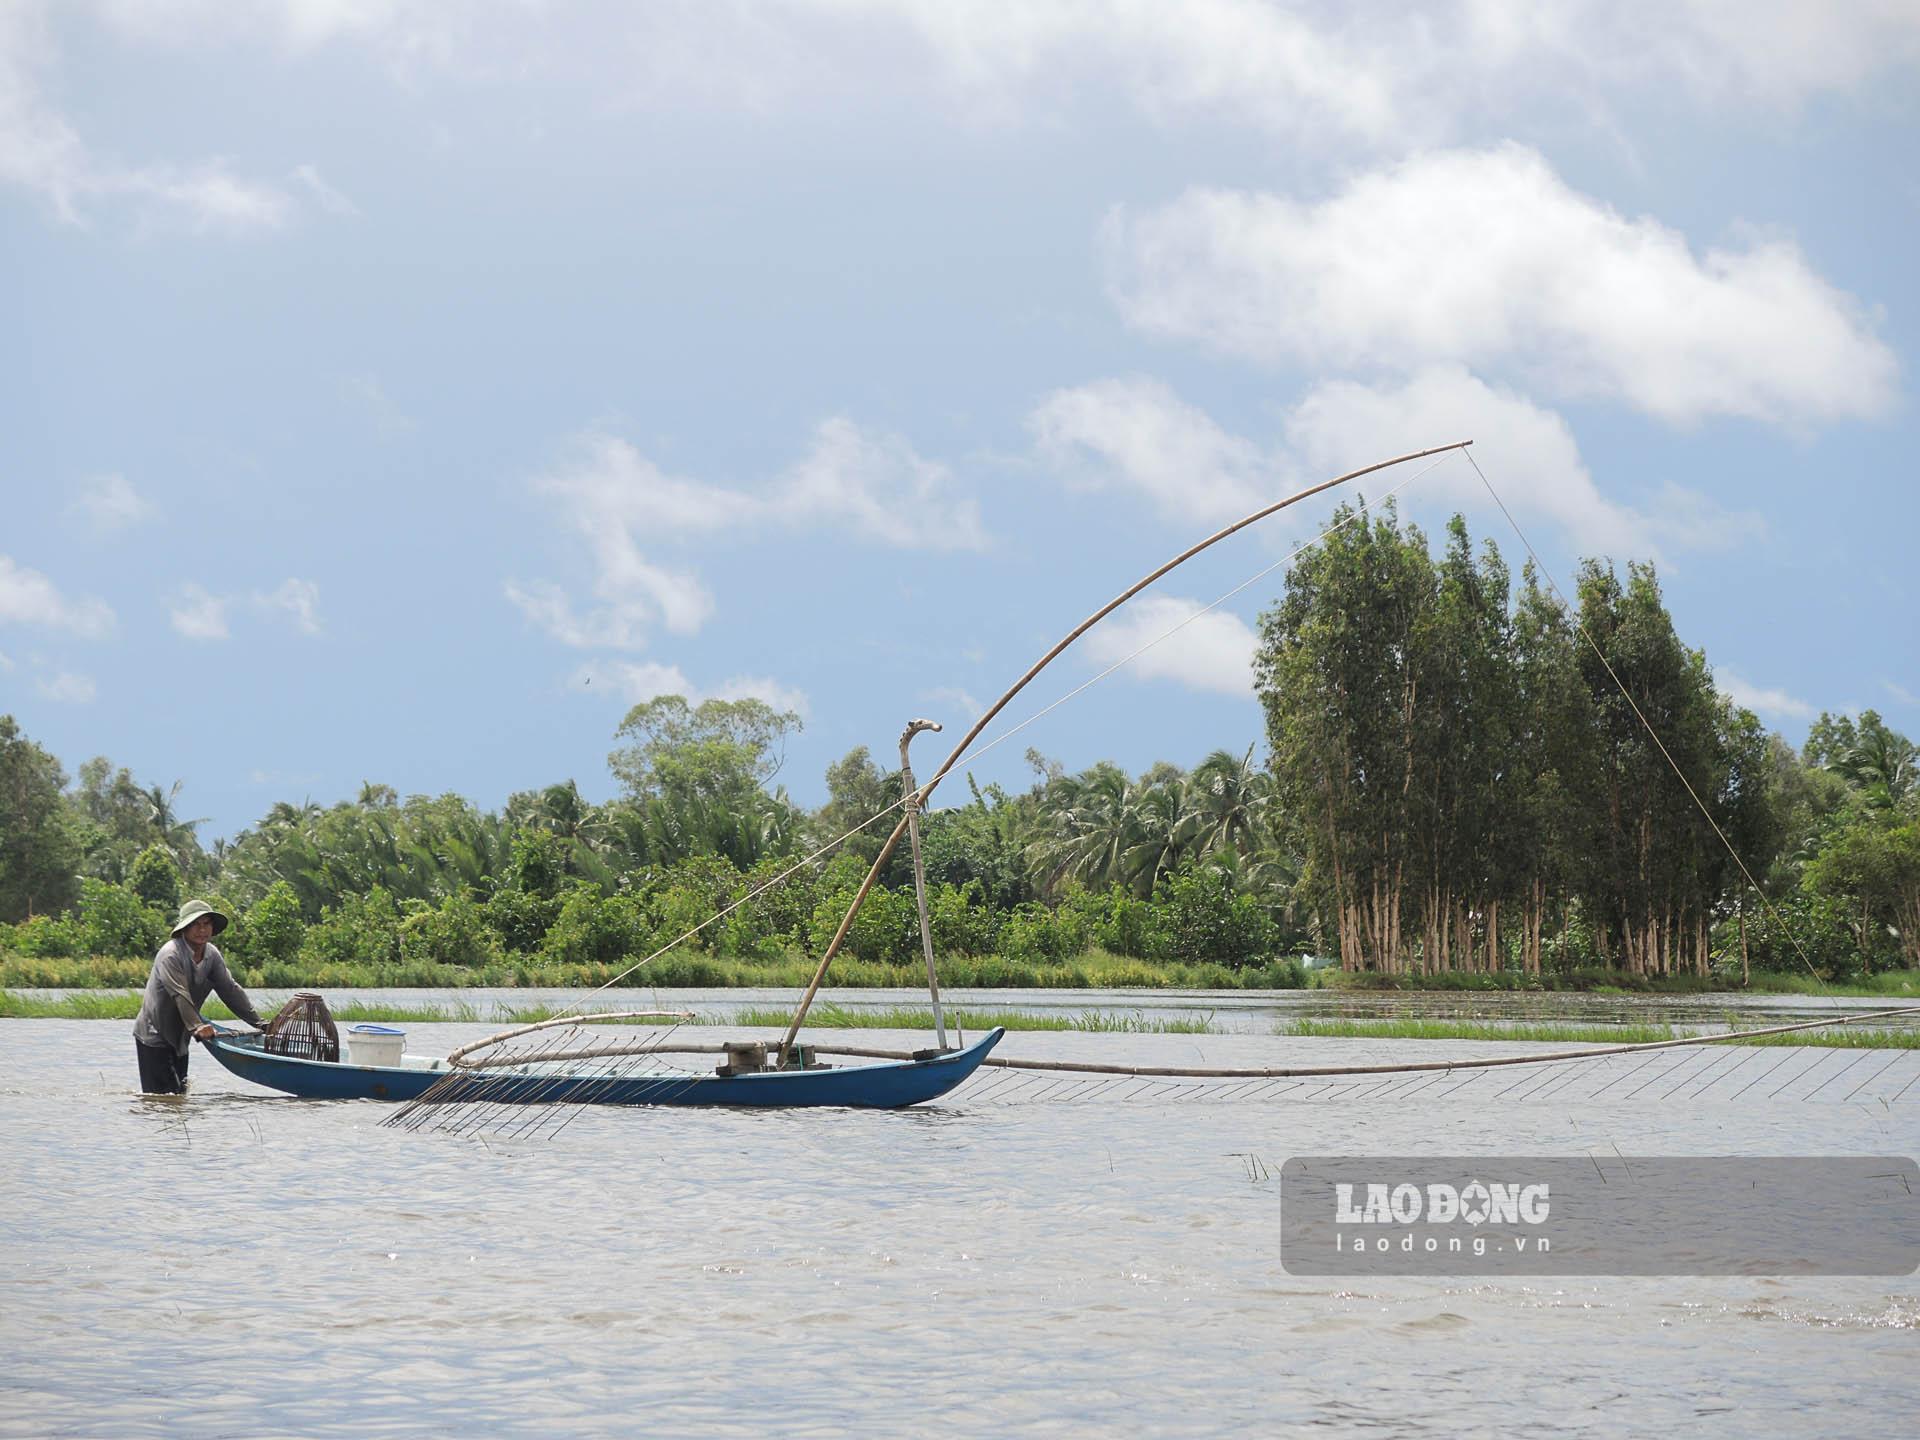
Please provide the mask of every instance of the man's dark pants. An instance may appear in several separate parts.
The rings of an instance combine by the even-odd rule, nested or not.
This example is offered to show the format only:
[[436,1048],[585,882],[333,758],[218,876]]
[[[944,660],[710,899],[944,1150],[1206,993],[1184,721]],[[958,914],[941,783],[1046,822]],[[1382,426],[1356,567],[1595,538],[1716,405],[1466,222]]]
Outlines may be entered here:
[[176,1094],[185,1092],[190,1054],[178,1054],[166,1046],[150,1046],[135,1040],[142,1088],[146,1093]]

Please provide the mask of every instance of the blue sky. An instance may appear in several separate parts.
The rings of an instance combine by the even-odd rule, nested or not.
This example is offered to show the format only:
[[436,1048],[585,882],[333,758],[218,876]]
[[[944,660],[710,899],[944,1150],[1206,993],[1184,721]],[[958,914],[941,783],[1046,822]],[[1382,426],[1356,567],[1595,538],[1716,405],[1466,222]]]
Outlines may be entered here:
[[[1465,438],[1562,577],[1579,555],[1656,559],[1683,638],[1704,647],[1723,687],[1797,744],[1818,711],[1871,708],[1920,733],[1912,371],[1920,316],[1919,6],[1705,0],[1349,6],[1128,0],[773,0],[757,5],[77,0],[0,9],[0,705],[70,766],[104,753],[232,835],[278,799],[342,799],[367,780],[499,806],[509,792],[571,776],[604,797],[611,734],[629,703],[656,693],[767,696],[805,715],[781,778],[803,802],[824,798],[823,768],[858,743],[885,757],[911,714],[963,725],[1075,621],[1164,557],[1270,497],[1399,451]],[[1246,662],[1270,575],[983,759],[979,777],[1020,783],[1028,744],[1070,764],[1183,762],[1260,737]],[[1022,717],[1274,562],[1326,522],[1331,496],[1212,551],[1103,627],[1037,682]],[[1412,481],[1403,507],[1430,527],[1459,507],[1518,564],[1518,545],[1457,460]]]

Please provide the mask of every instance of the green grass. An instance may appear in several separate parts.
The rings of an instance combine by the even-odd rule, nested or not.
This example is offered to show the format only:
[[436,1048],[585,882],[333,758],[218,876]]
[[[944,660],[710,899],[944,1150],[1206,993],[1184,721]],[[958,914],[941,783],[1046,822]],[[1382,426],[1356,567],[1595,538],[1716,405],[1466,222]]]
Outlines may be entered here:
[[[1217,964],[1154,963],[1095,950],[1058,962],[1014,960],[996,956],[949,956],[940,961],[941,981],[947,987],[1059,989],[1287,989],[1304,987],[1307,977],[1289,961],[1236,969]],[[374,988],[594,988],[610,983],[640,956],[614,963],[563,965],[525,958],[475,967],[423,964],[392,965],[271,963],[261,966],[232,957],[236,978],[250,988],[336,990]],[[763,959],[723,957],[686,949],[664,955],[620,980],[624,988],[766,988],[799,990],[811,981],[817,961],[803,954]],[[144,986],[151,960],[102,957],[32,957],[0,952],[0,988],[114,989]],[[919,987],[925,983],[921,962],[893,965],[841,956],[829,970],[829,983],[844,988]]]
[[1799,994],[1817,996],[1904,997],[1920,998],[1920,970],[1891,970],[1848,982],[1823,981],[1804,973],[1754,973],[1749,990],[1754,992]]
[[[488,1011],[468,1003],[406,1005],[348,1000],[329,1004],[329,1011],[338,1023],[411,1021],[418,1023],[457,1022],[517,1024],[547,1019],[561,1013],[560,1007],[541,1005],[501,1008]],[[79,993],[51,1000],[0,989],[0,1018],[107,1020],[132,1020],[138,1015],[142,996],[138,993]],[[212,998],[201,1009],[208,1020],[227,1021],[238,1019],[225,1005]]]
[[[978,1032],[999,1026],[1011,1031],[1050,1031],[1149,1034],[1218,1034],[1208,1018],[1153,1019],[1137,1013],[1086,1011],[1076,1015],[950,1009],[945,1012],[949,1025]],[[857,1029],[932,1030],[934,1022],[930,1008],[855,1008],[816,1005],[808,1015],[807,1029]],[[707,1021],[745,1026],[783,1027],[791,1022],[792,1009],[758,1008],[743,1010],[730,1021]]]
[[1302,1019],[1283,1022],[1275,1028],[1278,1034],[1298,1037],[1376,1039],[1521,1041],[1556,1043],[1644,1043],[1674,1039],[1678,1033],[1670,1026],[1661,1024],[1586,1025],[1566,1023],[1506,1023],[1435,1019]]
[[1691,975],[1651,977],[1593,967],[1535,975],[1517,971],[1414,974],[1351,973],[1324,969],[1312,973],[1312,988],[1372,992],[1570,992],[1615,995],[1689,995],[1706,993],[1793,994],[1815,996],[1920,997],[1920,970],[1893,970],[1847,981],[1823,980],[1807,973],[1753,971],[1748,984],[1742,985],[1737,974],[1719,971],[1705,978]]
[[[1696,1036],[1711,1038],[1712,1033],[1660,1024],[1586,1025],[1566,1023],[1530,1023],[1510,1024],[1463,1020],[1409,1019],[1303,1019],[1283,1023],[1275,1029],[1278,1034],[1297,1037],[1369,1039],[1457,1040],[1602,1045],[1652,1043]],[[1920,1030],[1850,1025],[1724,1042],[1743,1045],[1771,1045],[1850,1049],[1920,1049]]]
[[[1098,1011],[1056,1015],[974,1010],[947,1010],[948,1023],[969,1030],[987,1030],[998,1024],[1010,1030],[1174,1034],[1216,1034],[1208,1019],[1151,1019],[1139,1014]],[[504,1008],[485,1013],[469,1003],[404,1005],[346,1000],[328,1005],[336,1022],[491,1023],[506,1025],[532,1023],[562,1014],[560,1007],[540,1005]],[[131,1020],[138,1014],[142,997],[132,993],[88,993],[47,1000],[0,990],[0,1018]],[[865,1029],[932,1030],[931,1009],[904,1007],[870,1009],[815,1005],[809,1015],[808,1029]],[[693,1024],[783,1028],[791,1021],[792,1009],[767,1007],[744,1010],[734,1017],[700,1016]],[[226,1007],[211,999],[202,1011],[210,1021],[235,1019]],[[625,1008],[611,995],[596,1002],[601,1009]]]

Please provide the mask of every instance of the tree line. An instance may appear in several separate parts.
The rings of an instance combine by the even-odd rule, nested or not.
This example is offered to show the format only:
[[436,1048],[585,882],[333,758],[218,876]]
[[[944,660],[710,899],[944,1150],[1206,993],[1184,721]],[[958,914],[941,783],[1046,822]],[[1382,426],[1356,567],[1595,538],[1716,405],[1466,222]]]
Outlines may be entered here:
[[[1517,585],[1491,542],[1475,549],[1462,519],[1451,521],[1439,554],[1389,507],[1344,511],[1322,545],[1299,556],[1261,624],[1255,680],[1266,718],[1267,755],[1215,749],[1190,768],[1161,763],[1136,776],[1107,761],[1074,773],[1034,751],[1026,788],[981,787],[924,820],[935,939],[944,953],[1053,962],[1090,950],[1152,962],[1248,967],[1306,953],[1385,975],[1537,975],[1591,969],[1652,979],[1731,965],[1798,970],[1803,955],[1829,976],[1920,961],[1920,799],[1915,746],[1873,713],[1821,717],[1798,752],[1717,690],[1704,654],[1680,641],[1650,565],[1584,562],[1568,604],[1526,566]],[[518,957],[607,965],[650,951],[729,905],[746,901],[691,942],[696,952],[749,960],[818,952],[892,823],[901,781],[860,746],[827,768],[825,804],[800,807],[779,782],[786,743],[802,722],[757,700],[689,702],[667,695],[631,709],[608,761],[620,794],[593,804],[571,780],[513,794],[499,811],[370,783],[338,805],[282,801],[239,835],[205,845],[179,805],[184,785],[147,783],[97,757],[68,778],[57,759],[0,719],[0,949],[31,956],[150,954],[180,894],[213,892],[240,917],[235,946],[282,965],[488,964]],[[849,939],[857,959],[910,966],[918,944],[906,848],[900,848]],[[751,900],[747,894],[847,831],[842,845]]]

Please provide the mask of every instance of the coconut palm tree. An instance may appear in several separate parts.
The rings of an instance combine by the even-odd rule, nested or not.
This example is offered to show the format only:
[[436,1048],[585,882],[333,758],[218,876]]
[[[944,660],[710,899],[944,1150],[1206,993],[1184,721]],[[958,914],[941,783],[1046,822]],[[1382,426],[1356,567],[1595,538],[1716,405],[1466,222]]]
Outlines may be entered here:
[[206,816],[184,821],[177,814],[174,807],[184,782],[176,780],[170,788],[164,790],[157,783],[142,792],[149,809],[148,820],[155,840],[169,851],[183,874],[191,874],[201,851],[195,832],[199,824],[206,823]]

